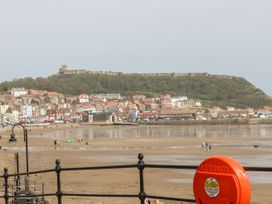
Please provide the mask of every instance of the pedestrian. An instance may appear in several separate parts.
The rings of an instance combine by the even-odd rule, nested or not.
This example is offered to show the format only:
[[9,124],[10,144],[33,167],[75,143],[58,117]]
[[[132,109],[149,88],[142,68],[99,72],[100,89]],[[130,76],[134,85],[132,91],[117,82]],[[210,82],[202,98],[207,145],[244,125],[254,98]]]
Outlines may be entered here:
[[57,140],[54,140],[54,149],[56,149],[57,144]]
[[212,147],[212,145],[210,144],[208,144],[208,151],[211,151]]
[[61,141],[57,140],[57,146],[60,147],[60,142]]
[[209,149],[209,143],[205,141],[204,143],[203,141],[201,146],[206,148],[207,152]]
[[151,201],[150,200],[146,198],[145,200],[145,204],[151,204]]

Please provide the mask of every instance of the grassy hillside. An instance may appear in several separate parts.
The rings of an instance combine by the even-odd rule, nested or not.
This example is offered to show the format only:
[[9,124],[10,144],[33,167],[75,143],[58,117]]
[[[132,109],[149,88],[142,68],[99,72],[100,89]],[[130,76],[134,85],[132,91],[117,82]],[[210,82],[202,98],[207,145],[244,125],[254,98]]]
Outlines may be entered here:
[[262,91],[254,86],[242,77],[232,77],[226,78],[215,76],[143,76],[139,74],[129,75],[122,74],[113,76],[102,74],[80,74],[76,75],[53,75],[46,78],[39,78],[35,79],[29,78],[25,78],[10,82],[4,82],[0,84],[0,91],[5,91],[9,90],[13,87],[21,87],[53,91],[69,95],[77,95],[83,93],[91,94],[94,93],[105,93],[118,92],[122,94],[129,95],[136,93],[144,93],[148,95],[153,96],[160,94],[169,93],[173,95],[185,95],[194,99],[200,99],[205,104],[209,106],[210,105],[244,107],[258,107],[264,105],[271,105],[272,103],[271,99]]

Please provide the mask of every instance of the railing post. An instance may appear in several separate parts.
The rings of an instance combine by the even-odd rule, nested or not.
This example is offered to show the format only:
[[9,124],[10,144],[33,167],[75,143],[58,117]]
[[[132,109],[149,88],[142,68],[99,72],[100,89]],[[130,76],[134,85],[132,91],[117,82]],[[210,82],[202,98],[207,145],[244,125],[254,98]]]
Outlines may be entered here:
[[[14,155],[16,164],[16,174],[17,174],[21,173],[19,171],[19,154],[17,151]],[[20,177],[18,174],[17,176],[15,176],[16,189],[17,191],[20,187]]]
[[141,153],[138,154],[138,160],[139,158],[138,164],[137,166],[139,170],[140,182],[140,193],[138,195],[141,204],[144,204],[146,196],[146,194],[144,190],[144,171],[145,165],[143,160],[144,156],[142,153]]
[[8,168],[4,168],[4,175],[3,173],[4,180],[5,184],[4,182],[5,188],[4,198],[5,200],[5,204],[8,204],[9,197],[8,192],[8,176],[9,178],[8,173]]
[[55,171],[57,175],[57,190],[56,195],[58,199],[58,204],[62,204],[62,198],[61,183],[60,175],[61,171],[60,161],[58,158],[55,163],[56,163]]
[[44,197],[44,182],[42,182],[42,198],[43,204],[45,200]]

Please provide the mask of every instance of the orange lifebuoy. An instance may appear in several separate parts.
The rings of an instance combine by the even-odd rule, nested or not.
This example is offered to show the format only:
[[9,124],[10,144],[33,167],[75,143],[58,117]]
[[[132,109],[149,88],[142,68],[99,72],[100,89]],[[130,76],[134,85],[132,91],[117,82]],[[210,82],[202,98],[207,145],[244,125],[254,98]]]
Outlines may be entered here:
[[201,163],[196,172],[194,177],[193,188],[195,197],[197,204],[249,204],[251,195],[250,188],[250,184],[248,176],[242,166],[236,161],[229,157],[223,156],[212,156]]

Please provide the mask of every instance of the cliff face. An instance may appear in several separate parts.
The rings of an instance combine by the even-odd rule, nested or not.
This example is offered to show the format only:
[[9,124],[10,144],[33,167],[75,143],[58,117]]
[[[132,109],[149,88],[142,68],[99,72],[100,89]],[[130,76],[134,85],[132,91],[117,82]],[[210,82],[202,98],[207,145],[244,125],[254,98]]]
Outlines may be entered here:
[[95,93],[110,93],[117,92],[123,95],[131,95],[137,93],[142,93],[148,96],[155,96],[167,93],[177,96],[178,95],[184,95],[194,99],[198,99],[208,106],[214,105],[219,106],[250,107],[259,107],[265,105],[272,105],[272,100],[263,91],[257,88],[245,79],[240,77],[220,75],[211,75],[207,73],[189,73],[185,74],[181,73],[146,73],[140,74],[132,73],[128,74],[122,73],[115,74],[112,72],[104,73],[101,72],[97,73],[58,74],[50,76],[46,78],[40,78],[34,79],[30,78],[20,79],[15,81],[0,83],[0,91],[7,91],[14,87],[24,87],[30,89],[38,89],[58,92],[69,95],[78,95],[82,93],[90,94]]

